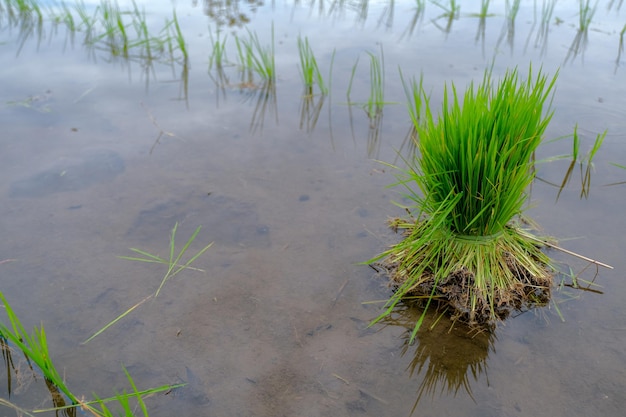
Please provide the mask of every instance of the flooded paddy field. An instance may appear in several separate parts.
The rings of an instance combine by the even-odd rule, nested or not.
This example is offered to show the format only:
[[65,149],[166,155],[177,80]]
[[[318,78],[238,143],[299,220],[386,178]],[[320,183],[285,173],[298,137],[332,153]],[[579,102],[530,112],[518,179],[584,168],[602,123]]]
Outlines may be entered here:
[[[54,364],[77,397],[107,397],[129,387],[122,364],[140,389],[187,382],[186,386],[154,394],[145,401],[150,415],[264,416],[621,416],[626,402],[626,334],[624,234],[626,194],[626,82],[623,38],[626,18],[621,2],[509,1],[434,2],[430,1],[138,1],[60,3],[50,2],[0,2],[0,125],[0,219],[3,238],[0,243],[1,290],[28,331],[43,324]],[[605,269],[552,249],[548,253],[563,268],[594,284],[591,291],[562,286],[553,290],[553,304],[506,319],[492,334],[471,335],[461,326],[450,331],[445,323],[419,331],[415,345],[406,343],[419,312],[401,307],[391,320],[369,327],[391,293],[385,281],[363,263],[400,238],[386,227],[387,218],[405,213],[391,201],[402,201],[392,169],[381,162],[398,165],[410,149],[406,139],[412,126],[402,79],[422,78],[435,109],[441,106],[444,85],[454,83],[460,91],[491,67],[496,78],[515,66],[525,76],[530,65],[551,75],[558,73],[552,107],[555,113],[536,156],[539,161],[527,214],[563,247],[615,267]],[[5,366],[12,378],[0,378],[0,398],[27,410],[52,407],[51,395],[37,370],[33,378],[22,354],[11,347],[13,364]],[[158,293],[86,344],[84,340],[158,290],[168,265],[122,260],[136,249],[168,258],[171,232],[176,223],[176,254],[198,227],[202,226],[182,262],[213,241],[213,245],[190,268],[167,280]],[[301,75],[299,40],[307,39],[322,77],[307,89]],[[566,181],[577,123],[581,158]],[[117,4],[123,30],[101,17],[109,4]],[[584,160],[603,131],[608,131],[588,173]],[[261,59],[258,69],[246,51]],[[382,70],[376,84],[376,62]],[[2,415],[17,413],[7,406]]]

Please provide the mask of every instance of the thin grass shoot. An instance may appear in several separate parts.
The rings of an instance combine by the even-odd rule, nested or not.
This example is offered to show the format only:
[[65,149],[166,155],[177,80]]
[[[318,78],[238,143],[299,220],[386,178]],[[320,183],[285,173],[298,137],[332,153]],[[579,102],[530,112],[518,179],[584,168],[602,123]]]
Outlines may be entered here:
[[590,5],[590,0],[579,0],[579,31],[583,32],[587,31],[592,20],[597,8],[598,2],[597,0],[593,6]]
[[134,252],[144,257],[138,257],[120,256],[121,259],[151,263],[159,263],[167,266],[167,271],[154,295],[155,299],[158,296],[162,288],[168,280],[172,278],[185,269],[190,269],[200,271],[199,269],[191,267],[192,263],[212,246],[213,242],[205,246],[192,256],[182,265],[181,260],[191,245],[195,240],[202,227],[200,226],[196,229],[178,253],[176,255],[176,234],[178,226],[178,222],[176,222],[171,232],[170,239],[169,258],[165,259],[157,255],[135,248],[130,248]]
[[190,246],[195,240],[202,227],[198,227],[183,246],[177,254],[176,251],[176,236],[178,225],[178,221],[174,226],[170,234],[169,257],[165,258],[137,248],[130,248],[130,250],[141,256],[119,256],[119,258],[127,260],[149,263],[155,263],[167,266],[167,270],[156,291],[131,307],[101,328],[81,344],[86,344],[104,332],[151,298],[157,298],[166,282],[182,271],[188,269],[203,272],[205,271],[191,266],[194,262],[212,246],[213,242],[205,246],[183,263],[181,260],[186,253]]
[[328,89],[325,83],[313,51],[307,37],[303,38],[299,35],[297,43],[300,61],[300,71],[307,95],[313,95],[313,86],[317,84],[321,94],[325,95],[328,93]]

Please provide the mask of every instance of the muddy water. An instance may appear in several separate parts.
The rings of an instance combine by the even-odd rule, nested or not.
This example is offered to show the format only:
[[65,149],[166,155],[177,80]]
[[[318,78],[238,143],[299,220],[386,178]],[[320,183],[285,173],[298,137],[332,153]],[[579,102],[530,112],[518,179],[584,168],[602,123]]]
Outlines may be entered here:
[[[78,43],[67,47],[62,32],[45,31],[43,49],[32,34],[20,49],[20,29],[2,20],[2,86],[0,177],[1,260],[2,289],[27,327],[45,324],[52,356],[76,394],[107,396],[127,385],[120,363],[125,365],[141,388],[185,381],[189,386],[147,400],[151,415],[280,416],[425,416],[622,415],[625,393],[626,312],[620,298],[626,291],[621,244],[625,185],[608,185],[626,180],[626,172],[611,163],[626,165],[623,126],[626,96],[619,39],[624,13],[609,1],[598,5],[584,45],[577,48],[578,5],[557,4],[546,31],[542,31],[542,5],[523,1],[513,27],[506,22],[504,2],[490,2],[491,15],[483,21],[471,14],[479,10],[480,2],[463,2],[458,19],[436,18],[444,12],[430,2],[421,16],[412,2],[374,2],[345,5],[317,2],[311,7],[289,2],[221,9],[213,4],[176,4],[191,55],[185,79],[185,66],[156,63],[147,76],[141,62],[113,59],[101,50],[95,59]],[[461,328],[448,333],[444,326],[419,334],[417,345],[406,345],[407,330],[415,319],[415,311],[398,311],[391,322],[369,328],[367,323],[380,313],[379,304],[366,302],[386,299],[390,293],[369,268],[359,265],[396,239],[385,227],[386,217],[403,213],[389,202],[401,198],[390,188],[394,173],[374,160],[393,162],[409,127],[398,65],[407,77],[422,74],[435,104],[440,102],[443,82],[464,86],[493,62],[496,75],[517,64],[524,72],[529,62],[553,74],[560,67],[549,139],[570,134],[578,121],[582,137],[581,152],[589,151],[597,132],[610,131],[596,159],[588,198],[582,198],[579,168],[556,201],[569,160],[540,163],[529,215],[567,248],[613,265],[614,271],[601,270],[596,281],[602,294],[565,288],[556,295],[563,323],[553,307],[527,313],[505,322],[494,334],[469,338]],[[274,22],[277,73],[274,109],[257,88],[239,88],[236,67],[227,67],[229,82],[222,91],[206,73],[211,44],[207,29],[232,18],[247,25],[221,27],[224,33],[246,36],[245,26],[267,42]],[[167,257],[170,231],[178,221],[177,248],[201,225],[202,229],[190,252],[216,242],[195,265],[205,271],[185,271],[166,284],[160,295],[84,346],[82,340],[157,289],[165,272],[159,265],[135,263],[117,258],[135,247]],[[303,117],[296,42],[298,34],[308,36],[323,71],[328,72],[334,49],[332,95],[324,101],[319,117]],[[352,91],[352,101],[366,101],[369,93],[369,52],[379,53],[381,44],[385,55],[386,101],[381,125],[373,125],[361,108],[346,106],[346,94],[353,65],[360,56]],[[49,401],[44,388],[24,382],[21,390],[13,389],[11,401],[33,409]],[[172,11],[169,1],[146,4],[150,24],[157,28]],[[570,139],[545,144],[538,159],[571,153]],[[554,258],[580,272],[587,264],[554,251]],[[81,182],[65,181],[78,168]],[[592,280],[594,270],[581,276]],[[227,58],[237,60],[234,48]]]

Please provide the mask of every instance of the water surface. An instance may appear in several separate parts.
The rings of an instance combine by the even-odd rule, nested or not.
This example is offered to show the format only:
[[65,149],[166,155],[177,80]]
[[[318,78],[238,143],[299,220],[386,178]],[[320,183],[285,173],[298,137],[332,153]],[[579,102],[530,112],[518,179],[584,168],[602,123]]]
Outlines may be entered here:
[[[626,172],[611,163],[626,165],[623,125],[626,103],[623,49],[619,41],[625,15],[616,2],[599,2],[588,31],[580,32],[577,2],[558,2],[548,15],[550,2],[521,1],[515,21],[507,18],[505,2],[490,2],[488,16],[479,18],[480,1],[462,2],[460,12],[450,19],[431,1],[421,11],[413,1],[361,1],[349,2],[140,2],[151,29],[158,33],[175,8],[187,45],[187,62],[179,50],[148,61],[140,48],[121,58],[101,43],[97,48],[83,46],[84,33],[45,21],[41,31],[28,29],[0,10],[1,97],[0,210],[3,234],[0,260],[15,259],[0,265],[3,292],[27,327],[44,323],[54,361],[76,394],[106,396],[128,386],[120,364],[125,364],[140,388],[187,381],[189,387],[148,399],[149,415],[282,416],[456,416],[621,416],[626,402],[624,279],[623,234],[624,183]],[[436,107],[441,101],[444,82],[463,88],[492,65],[496,76],[517,65],[524,75],[530,63],[550,74],[560,71],[553,103],[555,114],[538,159],[571,153],[571,139],[549,141],[570,134],[577,122],[582,136],[581,153],[589,151],[596,135],[608,128],[608,136],[596,157],[588,195],[581,197],[581,174],[577,167],[568,185],[556,199],[569,159],[540,163],[528,214],[567,248],[612,265],[615,270],[601,270],[595,279],[601,294],[565,288],[556,295],[563,322],[553,307],[523,314],[504,323],[491,335],[468,336],[461,328],[448,333],[444,326],[420,333],[415,346],[405,344],[415,313],[401,310],[387,325],[367,326],[380,312],[379,304],[369,302],[390,296],[384,280],[359,264],[398,239],[385,226],[386,217],[403,214],[391,201],[401,197],[386,186],[394,181],[393,171],[376,161],[394,162],[411,124],[398,69],[407,77],[422,77]],[[95,331],[157,289],[165,272],[160,266],[118,259],[133,247],[168,256],[170,230],[178,222],[178,248],[198,226],[203,226],[191,250],[216,242],[194,265],[206,272],[185,271],[166,284],[160,295],[84,346],[80,344]],[[227,41],[227,60],[236,62],[235,37],[256,33],[264,46],[270,42],[273,27],[277,78],[274,91],[264,91],[260,78],[243,85],[236,66],[225,66],[225,80],[208,67],[217,30]],[[324,75],[332,72],[331,95],[306,101],[298,69],[297,36],[308,37]],[[384,55],[386,105],[381,119],[371,120],[360,106],[348,106],[346,92],[358,58],[350,100],[364,103],[369,97],[369,52],[379,56]],[[31,409],[50,401],[45,389],[25,385],[9,399]],[[555,251],[553,257],[580,273],[588,264]],[[121,9],[132,9],[130,2],[119,1]],[[595,271],[587,270],[583,276],[592,280]]]

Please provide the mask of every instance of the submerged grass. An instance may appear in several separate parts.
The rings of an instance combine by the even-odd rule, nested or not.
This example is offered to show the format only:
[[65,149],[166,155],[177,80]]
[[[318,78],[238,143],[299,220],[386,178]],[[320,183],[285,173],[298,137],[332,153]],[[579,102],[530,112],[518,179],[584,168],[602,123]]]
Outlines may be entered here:
[[[443,105],[438,118],[432,113],[428,96],[422,87],[420,92],[423,112],[415,126],[419,139],[418,145],[419,157],[407,161],[408,168],[401,173],[397,184],[405,188],[416,217],[396,220],[391,227],[406,230],[406,238],[369,262],[381,261],[397,288],[378,320],[389,314],[402,299],[413,294],[428,295],[427,310],[433,300],[445,295],[447,304],[455,310],[452,317],[465,320],[474,325],[491,324],[529,303],[545,301],[544,291],[549,291],[552,277],[549,258],[540,250],[541,242],[522,227],[521,217],[527,198],[526,191],[533,179],[532,157],[553,114],[545,107],[557,77],[549,79],[540,71],[535,77],[531,68],[526,82],[520,81],[517,70],[509,71],[497,85],[493,85],[491,72],[487,71],[476,89],[472,83],[461,98],[453,84],[445,88]],[[423,321],[423,314],[415,327],[412,338]]]
[[176,245],[175,243],[178,224],[176,222],[170,234],[169,257],[165,258],[155,255],[143,250],[135,248],[129,249],[142,257],[120,256],[121,259],[150,263],[157,263],[167,266],[167,270],[157,290],[140,301],[108,323],[82,343],[85,344],[89,342],[150,299],[158,297],[162,288],[168,280],[172,278],[185,269],[189,269],[204,272],[203,270],[192,267],[192,263],[212,246],[213,242],[205,246],[183,263],[181,261],[190,246],[195,240],[201,229],[201,225],[197,228],[178,253],[176,255]]

